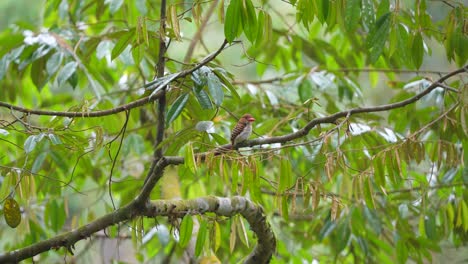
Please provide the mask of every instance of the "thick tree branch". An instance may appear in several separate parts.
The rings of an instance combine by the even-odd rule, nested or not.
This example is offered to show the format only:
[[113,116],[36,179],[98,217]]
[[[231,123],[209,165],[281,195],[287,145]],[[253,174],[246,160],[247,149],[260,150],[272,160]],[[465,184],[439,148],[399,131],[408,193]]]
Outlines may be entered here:
[[231,217],[237,214],[241,214],[249,223],[251,229],[257,234],[258,243],[249,256],[245,259],[244,263],[267,263],[271,259],[276,247],[276,240],[270,226],[267,221],[262,208],[246,198],[240,196],[236,196],[232,198],[212,197],[207,197],[188,200],[157,200],[147,204],[145,216],[149,217],[162,216],[171,216],[182,217],[188,214],[194,215],[209,212],[215,213],[217,215]]
[[231,198],[213,197],[207,197],[188,200],[181,200],[173,201],[159,200],[145,203],[142,207],[140,202],[147,199],[136,199],[127,205],[73,231],[34,244],[27,247],[2,254],[0,254],[0,263],[16,263],[52,249],[67,248],[71,253],[74,248],[74,244],[89,237],[93,234],[108,227],[134,218],[140,216],[154,217],[161,216],[167,216],[182,217],[187,214],[195,215],[210,212],[218,215],[230,217],[240,213],[249,223],[252,229],[256,234],[258,241],[257,245],[244,263],[267,263],[276,249],[276,239],[267,221],[262,208],[249,200],[243,197],[236,196]]
[[[423,91],[408,99],[395,103],[378,106],[353,108],[353,109],[343,111],[327,116],[313,119],[301,129],[293,133],[269,138],[259,138],[242,142],[237,144],[236,148],[257,146],[259,145],[277,143],[283,143],[304,137],[316,126],[320,124],[326,124],[335,123],[338,119],[361,113],[369,113],[386,111],[403,107],[416,102],[436,88],[440,86],[445,81],[451,77],[468,71],[468,64],[466,66],[446,74]],[[170,156],[172,157],[166,157],[168,164],[182,164],[184,161],[183,157]],[[214,150],[215,153],[221,153],[232,148],[230,144],[225,144]],[[199,158],[204,159],[209,153],[213,153],[213,151],[195,154]]]

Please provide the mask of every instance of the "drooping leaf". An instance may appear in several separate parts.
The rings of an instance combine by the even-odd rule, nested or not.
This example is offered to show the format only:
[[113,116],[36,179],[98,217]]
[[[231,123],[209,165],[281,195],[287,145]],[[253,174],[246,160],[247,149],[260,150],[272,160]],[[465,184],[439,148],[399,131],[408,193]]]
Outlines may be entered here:
[[167,125],[171,124],[180,114],[184,108],[189,98],[189,94],[188,93],[184,93],[176,99],[169,109],[167,113],[166,124]]
[[257,32],[257,19],[255,10],[251,0],[241,0],[242,2],[242,12],[241,10],[242,25],[244,32],[248,40],[252,43],[255,41]]
[[62,86],[73,74],[76,71],[77,67],[78,64],[76,62],[72,61],[68,63],[59,71],[59,72],[57,75],[57,82],[59,86]]
[[212,109],[213,107],[210,99],[208,93],[204,90],[196,91],[195,89],[194,93],[197,100],[202,108],[203,109]]
[[193,220],[191,215],[187,214],[183,217],[183,218],[179,228],[179,243],[180,247],[185,248],[188,244],[192,236],[193,226]]
[[214,73],[210,71],[207,76],[208,77],[207,79],[208,89],[215,105],[219,107],[222,103],[224,99],[224,93],[223,88],[219,79]]
[[195,256],[200,256],[204,247],[207,234],[208,226],[208,222],[202,220],[199,228],[196,242],[195,247]]
[[413,40],[412,47],[412,54],[414,66],[418,69],[421,67],[423,61],[424,53],[424,45],[421,33],[418,32],[415,36]]
[[350,32],[354,32],[359,22],[361,10],[361,0],[348,0],[346,1],[345,12],[345,26],[347,31]]
[[63,55],[61,52],[56,52],[47,60],[46,67],[47,73],[48,75],[52,75],[55,74],[60,66],[62,61]]
[[112,14],[113,14],[118,11],[121,7],[124,1],[122,0],[108,0],[105,2],[109,4],[109,9],[111,13]]
[[31,72],[31,78],[38,91],[41,91],[48,79],[48,76],[46,70],[45,71],[46,65],[46,61],[45,57],[42,57],[32,63]]
[[119,56],[127,47],[133,41],[135,37],[135,28],[133,28],[121,36],[113,48],[111,54],[111,59],[113,60]]
[[241,16],[242,0],[232,0],[227,7],[224,28],[224,32],[226,39],[229,43],[232,43],[237,36],[238,38],[242,25]]
[[375,63],[382,53],[384,49],[385,44],[388,37],[391,24],[391,13],[388,13],[379,18],[379,19],[369,33],[366,43],[369,50],[370,50],[369,55],[369,59],[370,63]]

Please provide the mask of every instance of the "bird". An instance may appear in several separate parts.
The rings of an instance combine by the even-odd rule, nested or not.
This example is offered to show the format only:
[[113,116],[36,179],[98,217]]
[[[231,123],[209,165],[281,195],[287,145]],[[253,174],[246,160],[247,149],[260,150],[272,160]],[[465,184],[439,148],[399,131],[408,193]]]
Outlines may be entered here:
[[252,124],[255,120],[255,118],[250,114],[244,114],[239,120],[236,125],[232,131],[231,136],[231,148],[233,149],[236,144],[240,142],[244,141],[248,139],[252,132]]

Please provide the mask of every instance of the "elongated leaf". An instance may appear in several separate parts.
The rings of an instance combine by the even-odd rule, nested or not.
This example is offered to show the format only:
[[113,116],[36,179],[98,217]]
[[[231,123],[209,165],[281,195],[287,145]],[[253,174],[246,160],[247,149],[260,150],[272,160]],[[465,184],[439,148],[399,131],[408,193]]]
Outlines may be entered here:
[[67,63],[59,72],[57,76],[57,82],[59,86],[63,85],[73,74],[76,71],[77,67],[77,63],[73,61]]
[[212,109],[213,107],[210,99],[208,93],[204,90],[200,90],[199,92],[195,91],[194,92],[196,98],[200,105],[203,109]]
[[424,53],[424,46],[422,37],[421,33],[418,32],[415,36],[412,45],[412,56],[414,65],[418,70],[421,66],[423,61]]
[[47,82],[48,78],[45,68],[46,62],[45,57],[42,57],[32,63],[31,72],[31,79],[36,87],[38,91],[41,91],[44,86]]
[[236,90],[236,89],[228,79],[228,77],[226,77],[227,73],[223,70],[225,69],[216,68],[214,70],[213,68],[213,73],[219,78],[221,82],[231,93],[231,94],[236,101],[240,103],[241,100],[239,95]]
[[208,89],[215,105],[220,106],[222,103],[224,99],[224,93],[223,88],[219,79],[213,72],[209,72],[207,82],[208,80]]
[[218,222],[214,220],[213,225],[211,230],[210,239],[211,243],[211,247],[214,252],[217,252],[221,244],[221,230]]
[[187,93],[185,93],[177,98],[172,105],[168,111],[166,121],[166,125],[168,125],[178,117],[184,108],[189,98],[189,94]]
[[226,40],[230,43],[239,35],[241,28],[242,24],[241,23],[241,7],[242,9],[241,2],[243,0],[232,0],[229,4],[226,11],[226,15],[224,27],[224,32]]
[[255,41],[257,32],[257,19],[255,10],[251,0],[242,0],[242,10],[241,12],[242,24],[244,31],[245,34],[248,40],[252,43]]
[[367,28],[367,29],[371,29],[375,22],[375,13],[374,9],[373,2],[372,0],[362,0],[362,16],[364,24]]
[[105,1],[109,4],[109,9],[111,13],[112,14],[113,14],[118,11],[121,7],[124,1],[122,0],[107,0],[109,1]]
[[280,193],[284,191],[291,186],[292,182],[292,174],[291,165],[288,159],[282,159],[280,165],[279,185],[278,190]]
[[346,1],[345,12],[345,26],[346,30],[350,32],[354,32],[359,22],[360,15],[361,11],[361,0],[348,0]]
[[135,29],[133,28],[120,37],[119,39],[112,50],[111,55],[111,59],[113,60],[119,56],[135,38]]
[[375,24],[371,30],[367,38],[367,46],[370,50],[369,59],[371,63],[375,63],[383,51],[386,41],[388,37],[391,23],[391,13],[387,13],[380,18]]
[[37,141],[37,136],[35,135],[30,135],[26,140],[24,144],[24,150],[26,153],[30,153],[35,148]]
[[49,75],[53,75],[57,71],[60,66],[62,61],[63,55],[61,52],[56,52],[47,60],[46,67],[47,72]]
[[183,248],[185,248],[188,244],[190,240],[192,235],[193,225],[193,220],[191,215],[188,214],[184,216],[180,225],[179,232],[179,245]]
[[184,159],[184,163],[187,168],[193,173],[195,173],[197,169],[197,168],[194,155],[193,148],[191,144],[188,144],[186,147]]
[[313,98],[313,86],[309,79],[306,77],[305,76],[298,86],[298,93],[300,98],[303,103],[312,98]]
[[57,145],[62,144],[62,143],[60,139],[60,137],[55,134],[51,133],[49,133],[48,136],[53,145]]
[[52,230],[56,231],[56,232],[60,230],[65,222],[66,218],[65,220],[66,214],[63,205],[64,204],[60,205],[59,204],[56,200],[52,200],[51,202],[47,204],[46,208],[44,213],[45,221]]
[[180,28],[179,21],[177,15],[177,6],[175,5],[171,5],[169,8],[170,19],[170,23],[171,27],[172,28],[176,39],[179,40],[181,39],[180,32]]
[[207,221],[203,221],[201,220],[200,226],[198,232],[195,248],[195,256],[200,256],[204,247],[206,239],[208,227],[208,223]]

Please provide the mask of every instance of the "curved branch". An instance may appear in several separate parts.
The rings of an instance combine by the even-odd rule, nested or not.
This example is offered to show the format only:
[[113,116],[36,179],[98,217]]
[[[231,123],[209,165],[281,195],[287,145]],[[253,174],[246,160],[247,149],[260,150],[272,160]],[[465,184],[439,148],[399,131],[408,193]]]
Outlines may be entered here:
[[241,214],[248,222],[252,230],[256,235],[258,240],[258,244],[251,253],[244,261],[244,263],[268,263],[274,253],[276,246],[276,239],[266,218],[262,208],[246,198],[239,196],[228,198],[210,196],[188,200],[157,200],[147,204],[144,216],[150,217],[161,216],[169,216],[182,217],[188,214],[194,215],[199,214],[203,214],[209,212],[214,213],[217,215],[231,217],[237,214]]
[[[468,72],[468,65],[464,66],[464,67],[451,72],[443,76],[423,91],[408,99],[395,103],[369,107],[359,107],[348,110],[338,112],[334,114],[327,116],[313,119],[301,129],[295,132],[285,135],[267,138],[259,138],[238,143],[235,148],[256,146],[266,144],[279,143],[283,143],[297,139],[305,136],[316,126],[320,124],[326,124],[335,123],[338,119],[361,113],[367,113],[380,112],[400,108],[413,103],[419,100],[433,90],[441,85],[445,81],[451,77],[461,73]],[[212,151],[196,154],[197,158],[203,159],[210,153],[221,153],[231,149],[231,144],[225,144]],[[172,157],[166,157],[168,164],[180,164],[184,163],[184,157],[170,156]]]
[[40,110],[36,110],[17,106],[0,101],[0,107],[6,108],[30,115],[55,116],[67,117],[74,118],[78,118],[99,117],[111,115],[144,105],[150,102],[154,101],[160,97],[162,93],[160,91],[152,95],[148,96],[118,107],[106,110],[102,110],[90,112],[70,112],[60,111]]
[[75,118],[101,117],[110,115],[136,108],[158,99],[162,96],[163,92],[159,89],[166,86],[168,84],[173,81],[187,76],[194,72],[214,59],[223,51],[227,44],[226,39],[219,49],[206,57],[195,66],[187,70],[185,70],[175,74],[166,81],[161,82],[157,80],[150,82],[143,87],[148,90],[156,90],[151,95],[112,109],[89,112],[68,112],[62,111],[40,110],[36,110],[13,105],[5,102],[0,101],[0,107],[6,108],[30,115],[57,116]]
[[16,263],[52,249],[67,248],[71,253],[74,248],[74,244],[89,237],[93,234],[108,227],[122,222],[127,221],[139,216],[153,217],[162,216],[169,216],[182,217],[187,214],[203,214],[209,212],[222,216],[233,216],[240,213],[249,223],[252,230],[255,232],[259,242],[253,251],[245,261],[245,263],[265,263],[269,261],[276,247],[276,240],[270,226],[267,221],[262,208],[246,198],[237,196],[232,198],[214,197],[207,197],[188,200],[182,200],[172,201],[160,200],[148,202],[142,207],[137,199],[125,206],[75,230],[55,237],[47,240],[41,241],[32,245],[0,255],[0,263]]

